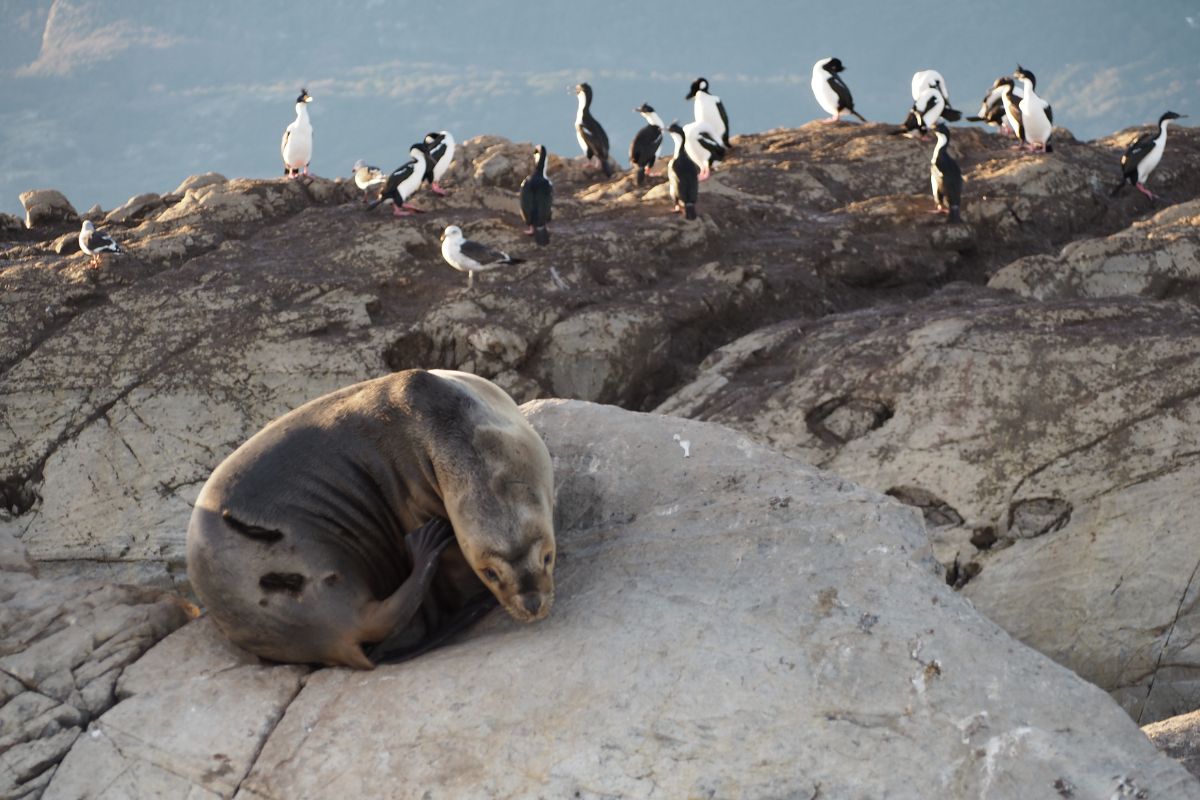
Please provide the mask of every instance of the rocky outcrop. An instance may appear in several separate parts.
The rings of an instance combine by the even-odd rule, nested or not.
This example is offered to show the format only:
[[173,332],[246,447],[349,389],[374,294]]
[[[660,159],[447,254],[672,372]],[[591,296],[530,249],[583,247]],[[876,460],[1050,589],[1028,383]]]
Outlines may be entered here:
[[1194,491],[1200,469],[1200,314],[1193,307],[1134,300],[1029,305],[963,286],[926,301],[809,322],[784,323],[739,340],[709,356],[696,379],[657,410],[727,423],[784,452],[885,492],[924,511],[948,579],[1012,634],[1112,692],[1133,716],[1147,722],[1197,707],[1200,699],[1192,674],[1200,665],[1196,529],[1200,501]]
[[51,189],[24,191],[19,198],[25,212],[25,226],[30,229],[56,223],[77,221],[79,217],[75,209],[61,192]]
[[58,763],[89,724],[116,703],[116,684],[124,668],[188,619],[188,607],[173,596],[151,589],[63,579],[38,578],[18,542],[8,539],[0,542],[0,796],[11,798],[38,797],[52,778]]
[[1143,731],[1160,750],[1178,761],[1194,775],[1200,778],[1200,710],[1188,714],[1182,715],[1144,726]]
[[1200,201],[1191,201],[1170,207],[1115,234],[1104,238],[1079,240],[1068,245],[1057,255],[1038,255],[1022,258],[1003,268],[988,282],[991,287],[1011,290],[1025,297],[1042,300],[1135,296],[1154,298],[1182,298],[1194,303],[1200,302]]
[[[532,164],[531,147],[488,136],[466,142],[445,182],[453,194],[413,198],[425,214],[398,222],[385,209],[367,213],[350,181],[227,180],[219,175],[196,176],[109,229],[129,253],[92,270],[84,254],[67,254],[78,225],[62,222],[0,236],[0,536],[20,540],[43,567],[147,585],[174,586],[183,576],[183,531],[198,487],[221,458],[269,419],[325,392],[390,370],[419,366],[463,368],[494,379],[521,400],[561,394],[648,410],[693,379],[714,385],[740,377],[697,367],[706,355],[765,366],[791,318],[804,330],[879,316],[877,309],[935,294],[958,279],[980,283],[1018,257],[1055,254],[1074,239],[1108,237],[1148,212],[1139,194],[1108,199],[1122,139],[1080,144],[1064,133],[1053,157],[1011,153],[1006,142],[980,131],[955,131],[954,148],[967,176],[966,226],[948,226],[928,212],[928,146],[887,134],[885,125],[811,126],[736,138],[731,157],[702,188],[699,223],[689,224],[670,213],[661,180],[639,189],[628,174],[602,182],[577,159],[551,159],[557,195],[551,247],[538,250],[520,233],[514,189]],[[1075,531],[1094,486],[1080,478],[1082,495],[1062,495],[1055,484],[1028,483],[1019,497],[1006,497],[1001,473],[1033,474],[1051,453],[1025,443],[987,463],[994,441],[983,436],[959,482],[991,474],[992,493],[965,499],[910,475],[874,485],[926,510],[953,578],[974,594],[1003,574],[992,552],[1019,553]],[[829,464],[829,452],[891,431],[894,398],[852,392],[802,399],[805,454]],[[1051,376],[1081,397],[1065,372],[1077,366],[1098,382],[1118,357],[1137,362],[1132,344],[1157,312],[1127,316],[1123,306],[1100,304],[1078,327],[1115,344],[1100,349],[1077,346]],[[469,235],[529,259],[527,263],[481,275],[473,290],[439,258],[438,235],[447,224],[461,224]],[[979,396],[963,403],[973,424],[983,425],[991,390],[934,362],[903,356],[890,340],[873,345],[902,359],[881,372],[906,392],[922,381]],[[1183,128],[1155,177],[1158,189],[1175,200],[1194,200],[1200,189],[1200,134]],[[1077,421],[1078,406],[1049,403],[1060,419],[1053,440],[1069,451],[1120,425],[1108,416]],[[1181,588],[1165,607],[1138,664],[1180,650],[1191,638],[1174,624]],[[1165,421],[1163,437],[1128,475],[1150,475],[1175,436],[1186,467],[1192,422],[1183,416]],[[947,409],[943,430],[892,443],[914,464],[956,429],[958,409]],[[956,300],[960,322],[1018,300],[982,293]],[[1074,323],[1052,316],[1031,326],[1068,332]],[[1085,673],[1118,689],[1128,674]],[[1045,585],[1053,586],[1061,566],[1047,555]],[[1095,653],[1114,644],[1089,640],[1079,648]],[[1007,612],[1023,636],[1022,605]],[[954,473],[964,462],[952,460],[930,469]],[[1058,334],[1037,340],[1048,352],[1057,348]],[[930,320],[932,338],[955,335]],[[1147,694],[1147,683],[1134,681],[1130,692]],[[1156,693],[1183,681],[1157,681]]]
[[525,407],[555,459],[558,557],[556,605],[547,621],[525,627],[496,612],[459,641],[414,661],[369,672],[262,665],[230,647],[202,619],[171,636],[126,671],[118,687],[124,699],[78,739],[46,790],[45,798],[160,795],[257,798],[328,797],[652,797],[1036,797],[1200,797],[1200,783],[1155,748],[1104,693],[1011,639],[936,576],[919,515],[897,503],[769,451],[722,427],[552,400]]

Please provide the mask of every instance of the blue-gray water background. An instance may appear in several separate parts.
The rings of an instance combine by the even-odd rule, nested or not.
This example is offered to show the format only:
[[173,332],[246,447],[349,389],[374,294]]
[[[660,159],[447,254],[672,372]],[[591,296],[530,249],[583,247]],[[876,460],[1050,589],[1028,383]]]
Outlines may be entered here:
[[734,134],[802,124],[822,115],[808,88],[812,62],[830,54],[842,58],[858,109],[872,120],[901,121],[910,102],[909,82],[916,69],[937,68],[945,75],[956,106],[971,114],[994,78],[1022,63],[1039,76],[1039,92],[1053,103],[1057,122],[1085,140],[1151,121],[1167,108],[1200,117],[1200,0],[1131,3],[1097,0],[974,2],[911,0],[901,3],[693,0],[687,3],[614,0],[605,3],[546,0],[542,4],[459,0],[453,2],[270,0],[212,0],[200,3],[133,0],[0,0],[0,211],[19,212],[18,192],[31,188],[59,188],[82,211],[97,202],[107,209],[142,191],[171,191],[186,175],[213,170],[232,177],[281,175],[279,141],[301,85],[313,93],[314,173],[327,176],[346,174],[357,157],[388,168],[403,162],[408,146],[428,130],[450,129],[460,141],[481,132],[547,144],[555,153],[577,154],[572,125],[576,103],[567,86],[586,79],[596,88],[595,111],[622,160],[640,120],[631,109],[646,100],[667,118],[691,119],[691,106],[684,98],[691,80],[703,74],[727,104]]

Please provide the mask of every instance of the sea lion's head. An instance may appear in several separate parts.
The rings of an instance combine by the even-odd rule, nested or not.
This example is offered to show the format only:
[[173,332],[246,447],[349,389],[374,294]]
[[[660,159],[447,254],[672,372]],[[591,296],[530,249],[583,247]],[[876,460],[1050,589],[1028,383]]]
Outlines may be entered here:
[[444,501],[461,550],[470,567],[515,620],[529,623],[547,617],[554,600],[554,569],[557,557],[553,521],[553,477],[549,454],[543,442],[522,419],[519,425],[477,427],[473,433],[473,474],[469,480],[456,482],[455,490],[444,492]]

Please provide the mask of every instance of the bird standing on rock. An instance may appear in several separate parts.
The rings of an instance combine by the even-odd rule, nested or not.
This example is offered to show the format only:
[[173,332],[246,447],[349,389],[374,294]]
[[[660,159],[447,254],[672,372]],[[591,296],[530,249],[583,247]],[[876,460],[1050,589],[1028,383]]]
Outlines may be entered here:
[[465,239],[461,229],[457,226],[451,224],[444,231],[441,237],[442,244],[441,249],[444,260],[454,269],[468,274],[468,289],[473,287],[473,277],[476,272],[490,270],[502,266],[523,263],[524,259],[511,257],[505,253],[472,240]]
[[1145,187],[1145,183],[1160,161],[1166,146],[1168,123],[1173,120],[1187,117],[1168,110],[1159,119],[1157,133],[1148,133],[1141,136],[1127,148],[1121,158],[1122,180],[1112,191],[1112,196],[1116,196],[1128,182],[1132,184],[1148,198],[1152,201],[1157,199],[1156,195]]
[[452,163],[456,145],[454,138],[448,131],[426,133],[423,142],[423,149],[426,156],[426,169],[422,182],[429,183],[431,191],[440,196],[445,196],[448,192],[440,186],[439,182]]
[[701,76],[693,82],[685,99],[694,99],[694,130],[707,131],[726,148],[730,148],[728,115],[720,98],[709,91],[709,82]]
[[549,243],[549,234],[547,226],[552,217],[553,185],[546,172],[548,154],[545,146],[539,144],[534,148],[535,167],[533,173],[524,179],[520,187],[520,201],[522,217],[527,226],[526,234],[534,236],[536,244],[543,246]]
[[593,157],[597,158],[606,177],[611,177],[612,171],[609,162],[609,140],[603,128],[592,115],[591,108],[593,93],[589,84],[581,83],[574,88],[578,99],[578,109],[575,124],[577,138],[586,158],[590,161]]
[[104,232],[97,229],[90,220],[83,220],[78,240],[81,250],[92,257],[91,263],[92,267],[98,266],[101,255],[105,253],[120,254],[124,252],[117,242]]
[[[1006,87],[1013,87],[1013,79],[1008,76],[1002,76],[995,81],[981,102],[980,109],[976,116],[966,117],[967,121],[976,122],[984,122],[992,126],[998,127],[1004,135],[1014,132],[1008,122],[1004,98]],[[1014,105],[1018,102],[1021,96],[1014,91]]]
[[696,219],[696,204],[699,192],[699,168],[690,158],[686,150],[686,133],[676,120],[668,129],[674,143],[674,154],[668,165],[669,190],[674,210],[681,211],[688,220]]
[[1021,115],[1022,139],[1031,151],[1052,152],[1052,146],[1048,143],[1052,133],[1053,116],[1050,105],[1035,93],[1036,79],[1033,73],[1018,65],[1013,75],[1014,79],[1022,81],[1023,87],[1023,96],[1018,105]]
[[380,168],[368,165],[363,159],[358,159],[352,169],[352,175],[356,185],[363,193],[362,202],[366,203],[371,187],[381,186],[387,181]]
[[636,169],[636,185],[643,185],[647,171],[653,167],[663,140],[665,125],[653,107],[644,102],[635,112],[641,115],[647,124],[638,131],[631,143],[629,152],[631,168]]
[[936,143],[931,160],[931,179],[933,195],[939,213],[948,213],[947,223],[961,222],[960,210],[963,185],[964,181],[960,167],[949,153],[949,127],[943,122],[939,122],[935,128]]
[[368,212],[389,199],[393,204],[393,215],[397,217],[409,216],[420,211],[406,202],[419,189],[425,174],[427,160],[421,145],[414,145],[410,150],[411,159],[393,171],[388,177],[379,198],[368,205]]
[[301,174],[308,175],[308,166],[311,160],[313,144],[312,126],[308,118],[307,105],[313,99],[303,87],[296,101],[296,119],[285,130],[281,144],[281,153],[284,165],[284,175],[290,178],[294,178]]
[[839,122],[842,112],[849,112],[864,122],[868,121],[854,109],[853,99],[849,89],[839,74],[846,69],[840,59],[833,57],[821,59],[814,64],[812,73],[811,86],[818,103],[828,113],[833,115],[824,122],[830,123]]

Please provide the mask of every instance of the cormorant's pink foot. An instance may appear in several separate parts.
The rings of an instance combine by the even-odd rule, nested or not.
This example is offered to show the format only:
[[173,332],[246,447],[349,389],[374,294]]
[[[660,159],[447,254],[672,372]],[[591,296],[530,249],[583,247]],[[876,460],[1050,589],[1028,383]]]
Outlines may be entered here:
[[411,216],[415,213],[411,210],[407,210],[404,208],[393,205],[393,213],[394,217],[404,217]]
[[435,181],[430,187],[432,191],[436,194],[440,196],[446,196],[448,192],[438,184]]
[[1147,197],[1152,200],[1156,200],[1157,199],[1156,195],[1149,190],[1141,183],[1136,183],[1135,187],[1140,191]]
[[530,236],[534,235],[535,231],[534,226],[527,226],[525,231],[525,235]]

